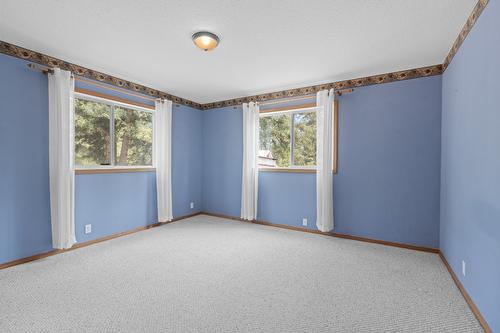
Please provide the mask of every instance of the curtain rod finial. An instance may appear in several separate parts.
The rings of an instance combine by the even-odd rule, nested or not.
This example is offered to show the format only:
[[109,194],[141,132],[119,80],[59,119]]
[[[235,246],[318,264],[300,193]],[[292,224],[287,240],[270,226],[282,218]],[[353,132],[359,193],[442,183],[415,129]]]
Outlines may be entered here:
[[37,64],[31,63],[30,63],[26,66],[32,70],[42,72],[40,73],[47,74],[49,73],[53,74],[53,69],[46,67],[41,66]]

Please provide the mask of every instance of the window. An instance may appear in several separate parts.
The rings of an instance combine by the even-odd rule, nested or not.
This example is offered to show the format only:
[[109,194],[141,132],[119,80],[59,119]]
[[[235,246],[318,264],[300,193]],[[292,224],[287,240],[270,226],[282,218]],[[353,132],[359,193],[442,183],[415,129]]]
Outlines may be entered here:
[[80,167],[123,166],[152,166],[153,113],[149,110],[112,101],[88,96],[78,93],[75,102],[75,166]]
[[290,111],[270,113],[262,113],[260,117],[259,126],[259,167],[265,167],[298,168],[313,168],[316,164],[316,113],[314,108],[307,108],[297,111]]
[[114,111],[114,126],[115,164],[123,166],[131,165],[138,166],[152,165],[152,112],[140,111],[128,108],[116,107]]

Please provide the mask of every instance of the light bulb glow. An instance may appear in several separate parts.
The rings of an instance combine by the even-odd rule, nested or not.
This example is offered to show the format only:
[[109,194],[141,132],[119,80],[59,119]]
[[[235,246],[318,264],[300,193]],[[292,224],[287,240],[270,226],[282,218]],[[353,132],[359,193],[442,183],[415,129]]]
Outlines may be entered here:
[[219,38],[215,34],[208,32],[196,32],[192,37],[192,39],[195,45],[201,49],[205,51],[209,51],[212,50],[217,47],[217,46],[219,42]]
[[204,45],[208,45],[206,46],[210,45],[211,41],[211,40],[208,36],[204,36],[199,39],[201,39],[201,43]]

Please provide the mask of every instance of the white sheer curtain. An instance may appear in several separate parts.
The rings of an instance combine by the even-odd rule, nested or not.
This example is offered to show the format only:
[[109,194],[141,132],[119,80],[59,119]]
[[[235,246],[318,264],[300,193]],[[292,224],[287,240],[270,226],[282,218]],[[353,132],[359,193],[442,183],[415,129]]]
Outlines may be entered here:
[[257,158],[259,142],[259,107],[256,103],[252,102],[243,104],[243,158],[242,181],[241,218],[247,220],[253,220],[257,218],[258,175],[258,171]]
[[73,107],[74,81],[70,72],[55,68],[53,74],[49,74],[48,79],[49,105],[49,167],[50,189],[50,204],[53,248],[60,249],[67,249],[76,243],[74,217],[74,170],[73,166],[74,136]]
[[332,231],[334,226],[333,207],[333,171],[332,150],[333,126],[332,121],[333,114],[332,105],[334,101],[334,89],[329,91],[325,90],[317,92],[317,132],[316,149],[317,171],[316,181],[317,185],[317,219],[316,223],[319,230],[325,232]]
[[155,104],[154,123],[154,127],[153,131],[154,139],[153,145],[154,149],[154,162],[156,170],[157,203],[158,215],[158,222],[165,222],[173,220],[172,207],[171,164],[172,121],[172,102],[168,100],[157,100]]

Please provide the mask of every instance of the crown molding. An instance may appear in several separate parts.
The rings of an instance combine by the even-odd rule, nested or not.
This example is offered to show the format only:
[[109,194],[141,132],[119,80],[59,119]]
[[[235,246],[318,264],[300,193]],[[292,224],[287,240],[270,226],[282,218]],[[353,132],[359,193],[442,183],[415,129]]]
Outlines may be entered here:
[[451,49],[445,59],[443,63],[443,72],[447,68],[456,54],[466,38],[470,32],[485,8],[489,2],[489,0],[478,0],[478,1],[474,8],[472,12],[469,16],[459,35],[456,39]]
[[2,41],[0,41],[0,53],[23,59],[29,61],[43,65],[51,68],[56,67],[70,71],[76,75],[115,86],[128,90],[140,93],[157,98],[161,98],[170,100],[175,103],[184,105],[198,109],[201,109],[201,104],[151,88],[106,74],[77,65],[34,51],[21,47]]
[[365,86],[406,80],[443,74],[443,65],[436,65],[400,71],[365,77],[311,86],[256,95],[232,99],[210,103],[202,104],[202,109],[205,110],[216,108],[232,106],[250,102],[261,102],[269,100],[314,94],[319,91],[333,89],[337,90],[361,87]]

